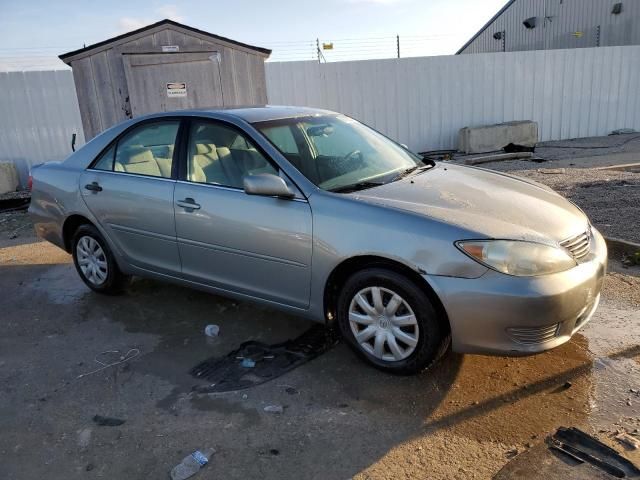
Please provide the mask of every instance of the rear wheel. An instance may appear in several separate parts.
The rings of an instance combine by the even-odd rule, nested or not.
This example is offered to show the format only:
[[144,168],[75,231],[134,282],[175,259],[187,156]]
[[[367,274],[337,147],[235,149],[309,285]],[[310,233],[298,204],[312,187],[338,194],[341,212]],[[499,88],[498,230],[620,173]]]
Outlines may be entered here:
[[72,241],[72,255],[76,269],[81,278],[88,287],[99,293],[112,294],[120,293],[123,289],[128,278],[120,272],[114,257],[102,235],[93,225],[86,224],[80,226],[74,234]]
[[411,280],[396,272],[380,268],[371,268],[356,273],[347,280],[339,298],[337,311],[339,327],[344,338],[357,353],[379,369],[398,374],[413,374],[430,367],[445,353],[450,341],[449,333],[445,320],[439,317],[435,309],[425,293]]

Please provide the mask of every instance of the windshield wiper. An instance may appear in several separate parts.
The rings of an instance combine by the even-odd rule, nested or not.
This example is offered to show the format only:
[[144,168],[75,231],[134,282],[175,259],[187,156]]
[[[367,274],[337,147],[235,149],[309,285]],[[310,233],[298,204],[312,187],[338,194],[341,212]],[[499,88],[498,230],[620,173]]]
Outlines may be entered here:
[[363,181],[352,184],[331,189],[328,191],[335,193],[347,193],[356,191],[363,190],[379,186],[384,185],[384,182]]
[[429,165],[417,166],[417,165],[404,170],[394,177],[391,181],[394,182],[401,179],[406,177],[415,172],[417,173],[433,167],[436,164],[427,164]]

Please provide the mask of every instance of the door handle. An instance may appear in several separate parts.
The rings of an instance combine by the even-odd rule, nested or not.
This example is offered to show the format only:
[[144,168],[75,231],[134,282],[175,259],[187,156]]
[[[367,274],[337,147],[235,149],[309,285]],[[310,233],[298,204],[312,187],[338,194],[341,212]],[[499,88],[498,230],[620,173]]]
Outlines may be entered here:
[[180,200],[176,201],[176,205],[177,205],[188,210],[197,210],[201,208],[201,206],[200,205],[196,203],[194,199],[189,197],[182,200]]
[[101,186],[96,182],[95,181],[93,182],[85,185],[85,189],[95,192],[99,192],[103,190]]

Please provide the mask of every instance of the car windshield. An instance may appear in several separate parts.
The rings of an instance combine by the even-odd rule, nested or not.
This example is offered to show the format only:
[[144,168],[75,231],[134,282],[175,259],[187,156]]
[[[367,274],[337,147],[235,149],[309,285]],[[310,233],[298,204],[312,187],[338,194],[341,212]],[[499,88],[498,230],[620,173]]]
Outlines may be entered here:
[[344,115],[327,115],[285,119],[255,123],[254,126],[303,174],[316,185],[323,189],[338,192],[346,192],[368,188],[390,182],[423,166],[421,158],[374,130]]

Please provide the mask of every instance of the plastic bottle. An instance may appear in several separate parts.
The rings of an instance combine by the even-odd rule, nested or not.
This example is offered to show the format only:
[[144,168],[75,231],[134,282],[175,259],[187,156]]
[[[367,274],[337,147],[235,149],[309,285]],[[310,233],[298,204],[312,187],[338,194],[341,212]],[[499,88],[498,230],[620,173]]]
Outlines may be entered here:
[[214,324],[210,324],[205,327],[205,335],[209,337],[214,337],[218,336],[219,332],[219,326]]
[[202,451],[196,451],[184,458],[181,463],[177,465],[172,469],[170,474],[171,480],[184,480],[191,477],[207,464],[212,455],[215,453],[215,449],[211,448]]

